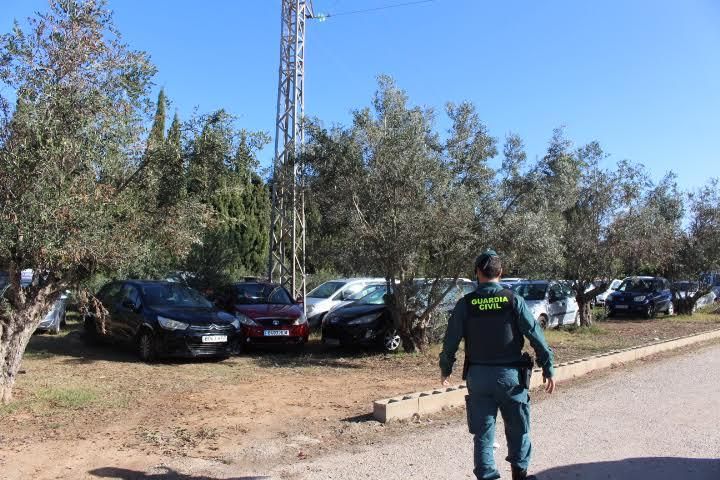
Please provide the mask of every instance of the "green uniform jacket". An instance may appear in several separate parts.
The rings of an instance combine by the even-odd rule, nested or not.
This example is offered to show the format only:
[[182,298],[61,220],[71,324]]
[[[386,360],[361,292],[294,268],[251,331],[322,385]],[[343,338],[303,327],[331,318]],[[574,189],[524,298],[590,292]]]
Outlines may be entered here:
[[[546,341],[541,327],[531,313],[522,297],[514,295],[514,310],[517,315],[518,326],[523,335],[528,339],[536,354],[536,362],[542,369],[545,377],[552,378],[554,374],[553,362],[554,358],[553,353]],[[443,344],[443,349],[440,355],[440,367],[442,375],[446,377],[450,376],[456,359],[456,355],[460,342],[465,337],[464,324],[466,313],[465,300],[461,299],[456,306],[449,320],[447,330]],[[503,287],[497,283],[482,283],[477,290],[479,294],[492,294],[502,291]],[[508,358],[504,358],[497,363],[512,363],[522,360],[509,353]]]

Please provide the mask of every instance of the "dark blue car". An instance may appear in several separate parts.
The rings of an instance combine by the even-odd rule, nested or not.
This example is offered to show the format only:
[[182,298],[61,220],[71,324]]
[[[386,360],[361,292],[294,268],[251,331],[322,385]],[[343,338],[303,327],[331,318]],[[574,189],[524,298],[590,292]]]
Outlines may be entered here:
[[621,314],[643,315],[647,318],[653,318],[658,312],[670,315],[674,313],[670,283],[666,279],[659,277],[627,277],[614,292],[609,295],[606,301],[606,309],[609,318]]

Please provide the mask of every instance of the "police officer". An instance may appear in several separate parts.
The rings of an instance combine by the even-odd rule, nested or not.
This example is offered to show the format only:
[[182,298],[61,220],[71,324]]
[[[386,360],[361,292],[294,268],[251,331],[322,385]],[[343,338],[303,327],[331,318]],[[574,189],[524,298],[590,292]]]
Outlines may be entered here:
[[449,321],[440,360],[441,382],[446,387],[456,359],[456,354],[461,338],[465,341],[465,373],[469,394],[466,398],[469,432],[474,435],[474,473],[478,480],[500,479],[500,475],[495,464],[493,451],[496,419],[498,408],[504,421],[508,452],[507,460],[511,465],[513,480],[531,480],[537,477],[527,475],[531,453],[530,436],[529,378],[528,367],[532,372],[532,360],[528,354],[523,354],[524,336],[528,339],[536,354],[537,363],[542,368],[546,392],[552,393],[555,386],[553,379],[553,353],[546,343],[542,330],[523,299],[498,283],[502,273],[501,261],[495,251],[487,250],[476,259],[475,270],[479,284],[478,288],[458,302]]

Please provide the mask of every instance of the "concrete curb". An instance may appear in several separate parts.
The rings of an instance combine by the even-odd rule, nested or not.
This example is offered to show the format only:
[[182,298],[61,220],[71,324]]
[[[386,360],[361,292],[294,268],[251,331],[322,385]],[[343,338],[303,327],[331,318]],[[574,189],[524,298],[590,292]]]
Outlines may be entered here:
[[[720,329],[711,331],[643,345],[605,353],[556,365],[556,374],[554,378],[558,382],[562,382],[585,375],[591,372],[630,362],[656,354],[711,340],[720,338]],[[448,408],[464,406],[467,393],[467,386],[462,384],[452,387],[435,389],[430,391],[413,393],[376,401],[373,404],[373,415],[375,419],[383,423],[393,420],[398,420],[411,418],[416,415],[424,415],[438,412]],[[530,388],[535,389],[541,386],[543,382],[541,369],[534,369]]]

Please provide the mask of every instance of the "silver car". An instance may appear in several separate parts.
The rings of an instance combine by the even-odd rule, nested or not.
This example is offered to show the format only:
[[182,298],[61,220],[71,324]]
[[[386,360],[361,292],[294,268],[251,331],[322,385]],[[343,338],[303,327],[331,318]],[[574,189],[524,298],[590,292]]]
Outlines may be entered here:
[[512,289],[516,294],[524,298],[534,317],[543,328],[567,325],[580,325],[580,312],[572,290],[566,283],[551,281],[526,281],[515,284]]
[[352,298],[364,290],[368,285],[382,283],[386,281],[381,278],[348,278],[333,280],[323,283],[311,291],[306,295],[305,302],[306,312],[309,325],[313,328],[318,327],[322,324],[322,319],[330,309],[344,302],[352,301]]
[[63,326],[65,325],[66,309],[68,296],[68,292],[64,292],[55,302],[48,313],[44,317],[38,326],[36,330],[41,331],[45,331],[51,334],[58,334]]

